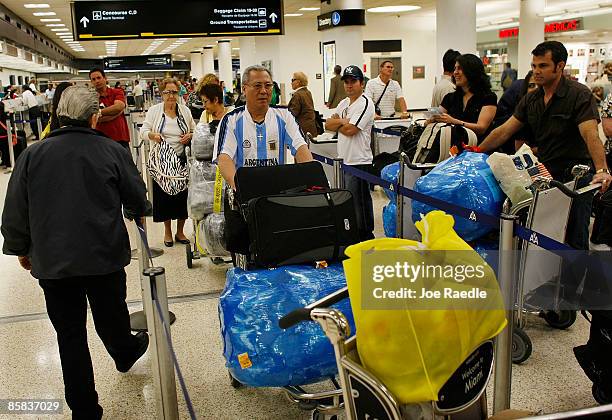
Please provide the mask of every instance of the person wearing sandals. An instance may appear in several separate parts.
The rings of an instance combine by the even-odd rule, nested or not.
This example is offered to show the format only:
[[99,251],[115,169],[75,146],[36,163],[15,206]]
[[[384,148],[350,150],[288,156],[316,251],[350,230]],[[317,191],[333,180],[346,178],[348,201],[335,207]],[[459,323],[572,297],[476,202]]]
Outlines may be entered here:
[[[164,140],[171,146],[184,163],[186,163],[185,146],[190,143],[195,124],[190,111],[188,107],[179,103],[180,82],[172,78],[166,78],[160,82],[159,86],[163,102],[153,106],[148,110],[140,132],[141,139],[159,143]],[[185,221],[188,217],[187,208],[187,189],[175,195],[169,195],[155,182],[153,182],[153,222],[163,222],[165,230],[164,237],[164,244],[168,247],[173,246],[174,241],[184,244],[190,243],[183,231]],[[171,220],[177,220],[176,233],[173,238]]]

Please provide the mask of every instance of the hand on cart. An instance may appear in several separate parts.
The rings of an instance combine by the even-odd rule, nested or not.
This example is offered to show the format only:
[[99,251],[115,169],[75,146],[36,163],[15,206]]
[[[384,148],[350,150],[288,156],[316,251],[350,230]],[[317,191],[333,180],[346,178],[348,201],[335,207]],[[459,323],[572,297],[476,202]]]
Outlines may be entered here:
[[591,184],[601,184],[601,188],[600,190],[602,194],[606,192],[610,186],[610,184],[612,181],[612,177],[609,173],[604,171],[605,172],[600,172],[595,174],[592,179]]

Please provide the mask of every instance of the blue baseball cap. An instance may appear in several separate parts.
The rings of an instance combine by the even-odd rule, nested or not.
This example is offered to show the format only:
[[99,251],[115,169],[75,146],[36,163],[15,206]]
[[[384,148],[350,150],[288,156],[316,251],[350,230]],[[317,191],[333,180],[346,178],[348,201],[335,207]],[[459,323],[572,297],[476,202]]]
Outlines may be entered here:
[[352,78],[363,81],[364,77],[363,73],[359,67],[354,65],[348,65],[344,70],[341,80],[345,80],[347,78]]

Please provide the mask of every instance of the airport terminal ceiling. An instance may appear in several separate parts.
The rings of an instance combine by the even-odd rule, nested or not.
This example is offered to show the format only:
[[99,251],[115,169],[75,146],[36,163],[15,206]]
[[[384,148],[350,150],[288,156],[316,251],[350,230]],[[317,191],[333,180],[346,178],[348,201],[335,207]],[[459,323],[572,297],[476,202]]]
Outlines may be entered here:
[[[109,56],[119,56],[149,54],[173,54],[175,60],[188,60],[190,52],[208,45],[214,46],[220,38],[169,38],[165,40],[120,40],[116,42],[98,41],[75,41],[73,37],[70,2],[66,0],[47,0],[36,4],[46,4],[50,7],[40,8],[26,8],[23,1],[15,0],[3,0],[2,4],[77,58],[87,58],[94,59]],[[477,25],[480,26],[504,21],[513,16],[518,17],[519,0],[477,0]],[[314,28],[314,19],[320,12],[320,0],[284,0],[285,27],[290,26],[293,19],[312,19]],[[383,6],[411,5],[420,6],[418,10],[401,13],[413,16],[435,16],[436,0],[363,0],[365,9]],[[586,1],[546,0],[546,11],[552,13],[556,9],[568,11],[580,9],[580,5],[606,3],[609,1],[601,0],[597,2]],[[237,56],[239,51],[238,38],[232,38],[233,55]],[[180,13],[184,12],[172,7],[168,11],[175,14],[175,19],[180,22]],[[163,7],[160,3],[152,2],[157,7]],[[299,10],[307,7],[314,10]]]

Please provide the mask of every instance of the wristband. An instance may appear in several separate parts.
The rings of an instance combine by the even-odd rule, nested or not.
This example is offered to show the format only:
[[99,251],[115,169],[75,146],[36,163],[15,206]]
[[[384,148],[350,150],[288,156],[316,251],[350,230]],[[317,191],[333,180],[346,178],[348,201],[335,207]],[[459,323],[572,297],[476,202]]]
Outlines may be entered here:
[[596,169],[595,174],[604,173],[608,173],[606,174],[610,175],[610,170],[607,168],[602,168],[597,170]]

